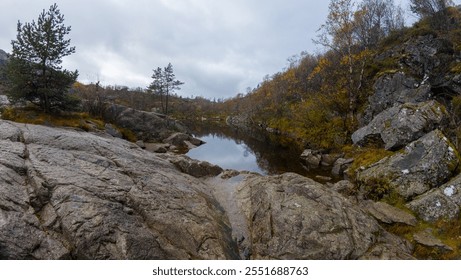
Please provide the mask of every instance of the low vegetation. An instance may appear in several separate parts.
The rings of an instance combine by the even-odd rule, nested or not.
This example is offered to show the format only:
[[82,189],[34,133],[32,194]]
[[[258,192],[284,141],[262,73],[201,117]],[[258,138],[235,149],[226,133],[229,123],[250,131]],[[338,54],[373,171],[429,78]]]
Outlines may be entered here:
[[[414,250],[413,255],[418,259],[431,260],[429,259],[440,260],[448,260],[459,259],[461,255],[461,217],[460,219],[450,220],[441,219],[438,221],[432,224],[419,220],[416,226],[397,224],[390,225],[382,224],[388,232],[395,234],[404,238],[414,245]],[[414,235],[422,232],[428,230],[437,238],[453,250],[448,250],[440,248],[426,246],[419,244],[415,241]]]
[[[86,131],[96,131],[100,130],[104,132],[105,128],[106,122],[100,118],[96,118],[85,112],[74,112],[58,114],[47,114],[40,108],[32,105],[27,107],[15,108],[12,107],[3,109],[1,113],[1,118],[3,119],[21,123],[34,124],[56,127],[65,127],[79,129]],[[131,142],[136,142],[137,138],[134,132],[127,128],[124,128],[111,124],[115,129],[119,131],[123,138]]]
[[90,128],[90,123],[95,125],[98,129],[104,129],[104,123],[102,120],[93,118],[87,113],[67,113],[59,115],[53,114],[48,114],[42,111],[41,109],[34,106],[29,106],[22,108],[7,108],[3,110],[1,115],[3,119],[21,123],[37,124],[44,125],[54,126],[59,127],[68,127],[79,128],[89,132]]

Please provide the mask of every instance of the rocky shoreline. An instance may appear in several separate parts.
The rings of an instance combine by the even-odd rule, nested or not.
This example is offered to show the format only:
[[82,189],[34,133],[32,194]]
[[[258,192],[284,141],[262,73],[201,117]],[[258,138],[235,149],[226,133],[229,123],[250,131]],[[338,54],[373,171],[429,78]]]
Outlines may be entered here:
[[[0,121],[1,182],[0,197],[0,254],[2,259],[413,259],[414,244],[387,231],[383,224],[396,224],[415,225],[416,217],[390,205],[358,199],[346,190],[355,187],[345,180],[332,185],[324,185],[302,176],[292,173],[275,176],[268,176],[227,170],[171,153],[154,153],[144,150],[137,145],[109,135],[100,135],[74,130]],[[456,204],[458,183],[454,182],[450,200],[442,200],[448,205]],[[433,194],[438,198],[448,192],[450,184]]]
[[[386,152],[388,156],[359,166],[352,173],[347,170],[358,163],[342,154],[330,154],[308,148],[300,157],[310,167],[329,166],[335,176],[344,176],[348,180],[323,184],[293,173],[270,176],[227,170],[174,153],[177,149],[188,149],[203,143],[189,136],[186,128],[162,115],[110,104],[103,113],[105,121],[133,132],[139,141],[135,144],[121,139],[121,135],[112,125],[90,132],[75,129],[23,124],[0,120],[0,259],[379,259],[460,258],[461,243],[459,239],[461,199],[460,157],[451,121],[450,98],[461,92],[461,74],[449,73],[443,67],[456,56],[443,39],[426,34],[390,49],[376,57],[377,61],[395,60],[399,69],[385,69],[378,74],[366,108],[358,120],[361,126],[351,137],[355,147],[372,147]],[[248,117],[233,117],[227,120],[228,124],[246,126]],[[455,232],[447,238],[446,232],[451,230]]]
[[2,170],[0,180],[0,258],[5,259],[278,259],[411,259],[411,244],[385,230],[376,220],[353,201],[326,186],[292,173],[266,177],[254,174],[226,171],[207,175],[208,165],[202,166],[202,175],[194,177],[178,169],[178,160],[194,163],[200,168],[200,163],[171,153],[157,154],[144,150],[132,143],[107,135],[100,135],[67,129],[0,121],[0,166]]

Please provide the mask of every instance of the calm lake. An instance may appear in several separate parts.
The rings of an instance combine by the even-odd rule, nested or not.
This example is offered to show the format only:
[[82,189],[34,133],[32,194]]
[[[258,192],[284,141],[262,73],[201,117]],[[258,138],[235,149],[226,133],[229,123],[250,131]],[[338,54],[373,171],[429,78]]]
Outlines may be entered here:
[[192,158],[206,161],[220,166],[225,169],[233,169],[241,171],[244,170],[256,172],[263,174],[269,173],[258,165],[258,160],[254,151],[249,148],[243,141],[239,141],[217,134],[210,134],[205,136],[198,137],[207,143],[206,144],[191,150],[186,154]]
[[293,172],[313,178],[317,175],[327,175],[330,173],[325,170],[309,170],[301,164],[299,157],[302,151],[287,139],[279,136],[271,135],[261,130],[244,130],[228,127],[230,126],[220,126],[209,122],[199,125],[189,125],[195,137],[205,140],[206,144],[191,150],[186,154],[191,158],[206,161],[220,166],[225,169],[245,170],[259,173],[265,175],[271,175],[280,174],[286,172]]

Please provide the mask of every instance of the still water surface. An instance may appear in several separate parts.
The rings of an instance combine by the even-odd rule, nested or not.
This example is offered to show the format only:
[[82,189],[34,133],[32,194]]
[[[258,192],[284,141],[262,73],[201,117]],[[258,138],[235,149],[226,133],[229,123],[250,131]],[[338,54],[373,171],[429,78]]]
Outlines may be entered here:
[[287,139],[279,136],[271,135],[261,130],[244,130],[232,128],[228,126],[221,126],[211,123],[197,125],[189,125],[195,136],[205,141],[207,143],[191,150],[187,154],[188,156],[195,159],[207,161],[220,166],[225,169],[246,170],[256,172],[265,175],[271,175],[280,174],[286,172],[293,172],[313,178],[317,175],[329,175],[329,171],[321,170],[307,170],[300,161],[301,149]]
[[241,171],[245,170],[259,173],[265,175],[269,172],[259,167],[255,153],[242,141],[237,142],[236,140],[224,137],[223,135],[209,134],[199,138],[206,142],[206,144],[193,149],[188,152],[187,155],[192,158],[209,162],[219,166],[225,169],[232,169]]

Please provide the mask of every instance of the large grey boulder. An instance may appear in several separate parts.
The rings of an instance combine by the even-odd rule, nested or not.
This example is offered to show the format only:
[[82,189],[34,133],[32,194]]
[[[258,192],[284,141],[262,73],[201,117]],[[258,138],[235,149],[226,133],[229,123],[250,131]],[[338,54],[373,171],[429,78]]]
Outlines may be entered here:
[[373,93],[369,98],[369,106],[365,113],[366,125],[377,115],[387,109],[399,104],[423,102],[428,100],[432,97],[431,86],[427,84],[420,84],[420,81],[401,72],[392,73],[384,74],[377,79],[374,85]]
[[83,132],[0,121],[0,258],[5,259],[223,259],[238,258],[226,216],[203,182],[180,172],[167,160],[159,158],[154,154],[143,150],[134,144],[112,137],[105,138]]
[[138,140],[142,140],[146,142],[161,142],[175,132],[187,132],[187,129],[179,123],[160,114],[137,110],[117,104],[112,104],[110,105],[106,105],[103,112],[103,116],[105,120],[125,129],[132,131],[136,136]]
[[367,125],[361,128],[352,134],[352,140],[354,144],[364,146],[371,144],[376,145],[382,143],[385,149],[390,150],[396,150],[417,139],[429,132],[441,126],[448,118],[446,109],[442,105],[432,99],[431,101],[416,103],[407,103],[390,108],[380,113]]
[[205,142],[197,138],[195,138],[188,134],[184,133],[176,132],[178,133],[174,133],[167,138],[162,141],[165,143],[170,144],[180,148],[184,148],[191,149],[201,145]]
[[310,168],[314,168],[314,169],[319,167],[322,159],[322,155],[320,151],[318,151],[310,149],[305,149],[300,156],[301,161],[308,167]]
[[429,35],[420,36],[411,39],[404,44],[396,47],[401,53],[401,64],[407,67],[409,71],[414,75],[412,76],[422,77],[427,80],[431,84],[436,84],[439,78],[438,75],[444,70],[453,59],[455,52],[453,48],[453,43],[448,40],[441,37],[437,38],[433,35],[429,34]]
[[251,258],[256,259],[355,259],[362,258],[366,259],[385,258],[404,259],[411,258],[411,249],[408,243],[384,231],[375,220],[343,196],[310,179],[296,174],[288,173],[282,175],[269,177],[255,176],[250,176],[237,187],[237,195],[240,207],[245,215],[251,247]]
[[414,199],[414,200],[407,204],[407,207],[414,211],[422,219],[429,222],[435,222],[441,219],[455,219],[459,217],[461,202],[461,175],[458,175],[447,183]]
[[393,189],[408,200],[439,186],[452,177],[458,166],[459,162],[458,154],[454,147],[446,137],[438,129],[407,145],[403,150],[383,159],[363,170],[360,170],[357,175],[357,180],[360,185],[369,192],[373,192],[375,187],[379,187],[383,189],[388,188],[389,191]]
[[211,177],[216,176],[223,172],[222,168],[218,166],[205,161],[200,161],[191,159],[186,156],[177,156],[170,160],[179,170],[185,173],[197,178],[206,177]]
[[[422,36],[414,36],[403,44],[399,44],[379,54],[375,59],[374,63],[386,65],[384,71],[378,74],[378,77],[374,85],[374,92],[369,98],[369,105],[362,120],[363,124],[368,124],[375,116],[383,111],[396,105],[410,102],[413,103],[426,101],[441,93],[446,94],[451,94],[458,91],[460,87],[459,78],[458,79],[449,74],[452,62],[461,58],[459,54],[453,49],[453,43],[446,39],[429,34]],[[389,65],[390,61],[394,66]]]

